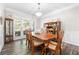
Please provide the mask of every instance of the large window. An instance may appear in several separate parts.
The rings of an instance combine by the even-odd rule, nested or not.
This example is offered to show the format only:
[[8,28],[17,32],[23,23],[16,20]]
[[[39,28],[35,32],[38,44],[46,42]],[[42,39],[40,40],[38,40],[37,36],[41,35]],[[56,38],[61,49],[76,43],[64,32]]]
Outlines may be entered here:
[[15,27],[16,31],[20,31],[21,29],[21,21],[17,20],[15,24]]
[[33,23],[34,25],[33,20],[31,22],[30,19],[26,18],[16,17],[15,22],[15,36],[21,36],[25,35],[25,30],[29,28],[31,28],[33,32],[34,28],[34,27]]
[[23,27],[22,25],[23,29],[23,33],[25,36],[25,30],[29,28],[30,27],[30,23],[29,20],[25,19],[23,19]]
[[23,22],[23,30],[26,30],[29,26],[30,28],[30,22],[26,19],[24,19]]
[[19,17],[16,17],[15,22],[15,36],[21,36],[21,23],[22,23]]

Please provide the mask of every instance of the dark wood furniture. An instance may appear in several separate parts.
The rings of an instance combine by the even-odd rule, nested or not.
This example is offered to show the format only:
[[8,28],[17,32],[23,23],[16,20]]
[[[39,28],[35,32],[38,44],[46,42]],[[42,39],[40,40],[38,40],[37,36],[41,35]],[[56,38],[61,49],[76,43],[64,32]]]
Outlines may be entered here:
[[13,19],[7,18],[5,18],[4,29],[4,38],[5,38],[4,42],[7,43],[14,41],[13,40]]
[[29,36],[27,31],[25,32],[26,34],[26,44],[29,49],[30,47],[28,46],[30,46],[29,42],[30,44],[29,40]]
[[[30,49],[32,53],[33,56],[35,53],[35,49],[38,47],[43,48],[40,46],[44,43],[41,41],[37,40],[37,38],[33,37],[32,36],[32,32],[27,32],[26,36],[27,35],[26,37],[28,38],[26,39],[28,42],[28,46]],[[40,52],[41,52],[41,51],[40,50]]]
[[50,52],[56,55],[60,55],[61,51],[61,44],[63,36],[63,31],[59,31],[58,34],[57,42],[51,41],[51,40],[46,42],[45,45],[45,46],[42,51],[42,54],[47,54],[46,49],[49,49]]
[[44,32],[38,34],[34,33],[33,32],[32,36],[38,38],[39,41],[39,39],[43,41],[47,41],[53,38],[57,38],[57,35],[56,34],[52,34]]
[[31,45],[30,43],[31,41],[30,42],[31,39],[30,38],[31,32],[27,30],[25,31],[26,37],[26,44],[29,50]]
[[[44,46],[41,52],[41,54],[46,54],[46,50],[48,47],[50,51],[53,52],[55,53],[53,54],[60,54],[61,50],[61,44],[63,35],[61,33],[61,22],[59,21],[55,22],[54,23],[52,22],[51,21],[50,24],[54,24],[54,30],[52,30],[56,32],[54,33],[53,33],[48,29],[50,27],[50,25],[48,25],[49,23],[45,23],[46,28],[46,32],[38,33],[34,33],[34,32],[30,35],[30,39],[33,39],[31,40],[30,40],[32,45],[32,54],[34,54],[34,51],[36,46],[34,44],[33,40],[37,41],[38,44],[41,40],[43,42]],[[50,40],[52,39],[55,38],[56,42]],[[48,27],[47,29],[47,25]]]
[[[45,44],[43,45],[47,44],[48,41],[53,38],[57,38],[57,35],[55,34],[56,35],[44,32],[37,34],[33,33],[32,36],[33,37],[37,39],[39,41],[41,41]],[[44,46],[45,47],[44,45],[41,51],[41,53],[42,55],[45,50]]]
[[[43,27],[47,30],[46,31],[45,33],[42,33],[34,35],[33,36],[43,41],[44,43],[44,47],[42,51],[42,54],[46,54],[46,50],[48,47],[50,51],[53,52],[55,53],[53,54],[60,54],[61,50],[61,44],[63,35],[61,33],[61,22],[59,21],[55,21],[57,22],[49,22],[44,24],[45,27]],[[55,39],[57,41],[52,41],[51,39]]]
[[46,32],[49,33],[53,34],[57,36],[56,38],[52,38],[51,40],[46,43],[45,42],[45,46],[43,50],[42,49],[42,54],[46,54],[46,51],[45,51],[48,47],[50,51],[54,52],[54,54],[60,54],[61,50],[61,44],[63,35],[61,31],[61,22],[59,21],[55,21],[57,22],[49,22],[44,24],[45,29],[46,27]]
[[50,22],[44,23],[44,27],[47,33],[48,33],[48,32],[53,34],[57,33],[58,30],[61,30],[61,22],[59,21],[55,21],[57,22]]

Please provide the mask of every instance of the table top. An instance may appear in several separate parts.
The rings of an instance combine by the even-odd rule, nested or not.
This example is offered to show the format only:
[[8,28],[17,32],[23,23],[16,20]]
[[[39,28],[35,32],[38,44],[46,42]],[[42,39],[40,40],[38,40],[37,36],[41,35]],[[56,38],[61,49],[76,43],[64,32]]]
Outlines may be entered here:
[[57,35],[55,34],[46,33],[44,32],[40,33],[36,33],[36,35],[33,31],[32,33],[32,37],[33,36],[42,40],[48,40],[53,38],[57,38]]

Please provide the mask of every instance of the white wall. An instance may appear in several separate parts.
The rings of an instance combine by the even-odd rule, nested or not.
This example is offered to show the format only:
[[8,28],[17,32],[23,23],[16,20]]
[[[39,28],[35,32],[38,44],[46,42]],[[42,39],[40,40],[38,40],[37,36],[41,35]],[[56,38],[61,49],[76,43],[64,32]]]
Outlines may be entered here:
[[3,32],[4,28],[3,25],[4,27],[4,21],[3,16],[4,18],[4,11],[3,13],[4,9],[4,5],[2,4],[0,4],[0,17],[2,17],[2,25],[0,21],[0,53],[2,49],[4,44],[4,30]]
[[[23,35],[16,37],[15,36],[15,24],[16,16],[19,17],[20,20],[22,21],[23,18],[25,18],[29,20],[30,22],[31,23],[34,19],[35,25],[37,24],[36,19],[37,21],[37,17],[34,16],[29,14],[24,13],[20,11],[14,10],[15,9],[6,8],[5,11],[5,15],[6,17],[10,17],[13,18],[14,22],[14,40],[21,39],[25,37],[23,34],[23,29],[21,29],[21,34]],[[37,28],[36,27],[38,26],[35,26],[35,31]],[[21,24],[21,26],[22,26],[22,25]]]
[[4,26],[0,25],[0,53],[2,49],[4,44],[3,35],[3,27]]
[[[76,45],[78,45],[79,47],[79,5],[77,5],[75,6],[71,8],[71,7],[67,9],[65,8],[64,10],[57,12],[54,13],[52,12],[45,16],[41,18],[41,24],[42,24],[47,21],[52,21],[56,20],[58,18],[62,21],[64,32],[65,30],[64,39],[62,39],[66,42]],[[53,19],[54,19],[55,20],[53,20]]]

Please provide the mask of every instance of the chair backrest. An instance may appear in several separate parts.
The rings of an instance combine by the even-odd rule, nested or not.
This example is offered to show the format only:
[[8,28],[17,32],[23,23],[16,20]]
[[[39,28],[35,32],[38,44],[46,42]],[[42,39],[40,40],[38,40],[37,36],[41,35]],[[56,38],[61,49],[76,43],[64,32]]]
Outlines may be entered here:
[[61,29],[58,33],[57,44],[57,48],[56,46],[57,49],[61,48],[62,41],[64,33]]
[[28,42],[30,46],[30,47],[34,46],[32,35],[32,32],[27,32],[26,35]]
[[29,37],[27,32],[26,35],[26,40],[29,40]]
[[26,37],[27,35],[28,40],[32,40],[32,32],[27,32]]
[[62,41],[64,35],[64,31],[62,29],[59,33],[59,39]]
[[61,46],[63,35],[64,34],[62,30],[58,32],[58,36],[56,44],[54,43],[56,42],[51,43],[49,40],[48,44],[49,46],[49,44],[54,45],[56,46],[56,50],[61,48]]

